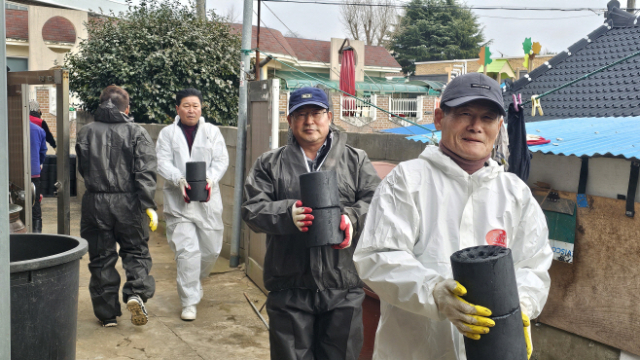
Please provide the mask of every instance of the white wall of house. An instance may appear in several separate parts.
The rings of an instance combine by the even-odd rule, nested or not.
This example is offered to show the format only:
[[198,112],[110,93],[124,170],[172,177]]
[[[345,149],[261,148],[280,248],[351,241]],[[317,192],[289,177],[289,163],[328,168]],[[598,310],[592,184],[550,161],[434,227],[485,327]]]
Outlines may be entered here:
[[[364,42],[359,40],[350,40],[350,44],[354,51],[356,59],[355,70],[355,81],[360,82],[364,81],[365,48]],[[331,53],[330,58],[330,64],[332,71],[330,77],[331,80],[339,80],[339,75],[341,68],[340,57],[339,53],[340,47],[344,42],[344,39],[332,38],[330,49]]]
[[[532,185],[539,180],[549,184],[556,190],[572,192],[577,192],[580,177],[581,161],[579,157],[571,156],[547,155],[540,153],[533,153],[528,184]],[[586,194],[615,199],[619,193],[626,196],[628,188],[631,161],[624,159],[598,157],[589,159],[589,171]],[[635,201],[640,203],[640,181]]]
[[[34,6],[29,6],[28,12],[29,42],[29,70],[47,70],[54,66],[54,61],[61,65],[64,63],[64,57],[70,50],[73,54],[78,51],[79,40],[88,38],[88,33],[84,24],[88,21],[88,13],[84,11],[69,10],[63,9]],[[47,45],[44,40],[42,34],[42,30],[46,22],[51,18],[56,16],[60,16],[65,18],[73,24],[76,34],[76,41],[71,49],[57,48]]]
[[26,41],[22,42],[8,39],[7,41],[7,45],[6,49],[7,53],[7,57],[24,58],[29,58],[29,45]]

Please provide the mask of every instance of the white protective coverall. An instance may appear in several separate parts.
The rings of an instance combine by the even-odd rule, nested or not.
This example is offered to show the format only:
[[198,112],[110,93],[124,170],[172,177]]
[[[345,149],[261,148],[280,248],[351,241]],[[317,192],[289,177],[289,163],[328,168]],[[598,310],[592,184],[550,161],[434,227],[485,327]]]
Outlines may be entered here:
[[[190,154],[187,141],[179,124],[180,119],[177,115],[175,122],[162,130],[159,135],[156,147],[158,162],[158,174],[166,179],[163,190],[164,198],[164,213],[167,226],[167,237],[169,244],[174,252],[177,265],[177,286],[182,305],[184,307],[198,304],[202,297],[201,279],[209,275],[220,253],[223,240],[222,201],[218,184],[228,167],[228,155],[224,139],[219,129],[206,121],[201,116]],[[210,201],[185,203],[178,181],[186,176],[186,163],[190,161],[203,161],[207,163],[206,177],[213,180]]]
[[453,278],[449,257],[457,250],[497,242],[493,234],[506,232],[506,238],[496,239],[512,250],[522,311],[532,319],[539,315],[547,299],[550,283],[548,271],[552,261],[552,252],[548,242],[548,230],[545,217],[526,184],[513,174],[506,173],[494,160],[471,176],[435,146],[427,146],[419,158],[399,164],[382,182],[376,191],[369,209],[364,231],[354,254],[354,260],[360,276],[380,297],[381,315],[377,331],[373,358],[379,360],[413,359],[428,360],[466,360],[463,337],[445,316],[438,311],[432,292],[436,283]]

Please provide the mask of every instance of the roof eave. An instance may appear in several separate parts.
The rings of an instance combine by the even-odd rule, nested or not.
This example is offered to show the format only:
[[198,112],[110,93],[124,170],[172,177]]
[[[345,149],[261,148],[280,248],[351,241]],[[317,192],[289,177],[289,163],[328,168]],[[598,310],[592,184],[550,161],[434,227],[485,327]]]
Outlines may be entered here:
[[[268,54],[273,58],[276,58],[277,60],[284,61],[292,62],[297,64],[298,63],[298,59],[289,55],[282,54],[269,52]],[[251,58],[255,58],[256,56],[256,52],[254,51],[255,52],[251,52],[250,56]],[[262,60],[268,56],[264,55],[267,53],[260,53],[265,56],[264,57],[263,59],[261,55]]]
[[297,65],[301,67],[307,67],[318,68],[329,69],[331,64],[322,62],[314,61],[298,60]]
[[464,62],[476,61],[480,59],[478,58],[473,58],[471,59],[461,59],[447,60],[429,61],[419,62],[415,62],[414,65],[428,64],[445,63]]
[[364,69],[365,71],[386,72],[390,73],[394,72],[398,72],[402,71],[402,67],[389,67],[371,66],[367,66],[365,65]]

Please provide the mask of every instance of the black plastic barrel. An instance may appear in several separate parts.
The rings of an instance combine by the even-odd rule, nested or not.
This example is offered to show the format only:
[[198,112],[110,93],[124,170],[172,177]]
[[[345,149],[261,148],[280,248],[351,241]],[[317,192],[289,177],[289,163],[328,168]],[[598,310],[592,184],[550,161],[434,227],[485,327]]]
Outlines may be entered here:
[[53,196],[55,189],[54,184],[57,178],[57,171],[55,166],[56,162],[56,155],[46,155],[43,167],[41,171],[41,192],[44,197],[48,197]]
[[11,359],[22,359],[74,360],[76,356],[76,342],[79,276],[79,261],[89,248],[85,239],[62,235],[36,234],[10,234],[11,347]]
[[45,163],[44,162],[42,169],[41,168],[40,179],[41,193],[43,196],[47,196],[49,191],[48,185],[49,179],[49,175],[48,170],[49,164]]
[[[58,177],[57,174],[57,159],[56,155],[46,155],[41,174],[41,192],[44,197],[50,197],[55,196],[57,190],[55,186]],[[77,196],[77,158],[75,154],[69,154],[70,182],[70,196]]]
[[516,279],[512,256],[510,249],[497,246],[477,246],[458,251],[450,257],[454,279],[467,289],[464,299],[473,304],[483,306],[491,310],[492,314],[491,318],[496,324],[488,334],[481,335],[480,340],[474,340],[464,337],[467,360],[491,360],[496,359],[527,360],[526,344],[525,340]]
[[75,154],[70,154],[70,196],[77,196],[77,158]]

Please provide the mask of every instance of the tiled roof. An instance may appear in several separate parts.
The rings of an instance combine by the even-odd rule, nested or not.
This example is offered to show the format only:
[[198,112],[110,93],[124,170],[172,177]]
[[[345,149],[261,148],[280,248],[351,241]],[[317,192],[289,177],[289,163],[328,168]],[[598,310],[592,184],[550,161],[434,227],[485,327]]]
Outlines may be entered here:
[[328,41],[313,40],[296,38],[286,37],[286,39],[296,53],[299,60],[304,61],[311,61],[329,63],[330,61],[330,49],[331,43]]
[[[293,57],[297,57],[296,54],[280,31],[271,28],[261,27],[260,32],[260,49],[268,53],[285,55]],[[252,35],[251,48],[255,48],[257,45],[257,26],[253,26]],[[233,32],[242,33],[242,24],[230,24]]]
[[6,26],[6,38],[28,40],[28,11],[24,10],[7,9],[5,10]]
[[365,66],[387,67],[391,67],[400,68],[401,66],[396,60],[384,47],[378,46],[373,46],[365,45]]
[[[538,95],[558,87],[640,50],[640,26],[634,24],[635,18],[630,14],[615,7],[610,13],[606,23],[591,33],[531,72],[529,76],[516,81],[505,94],[505,105],[511,104],[511,93],[521,93],[524,101],[530,99],[532,95]],[[530,122],[554,119],[605,117],[621,117],[640,116],[640,55],[589,77],[563,89],[541,98],[541,104],[545,115],[531,117],[531,105],[525,106],[525,121]]]
[[[307,61],[322,62],[328,64],[330,63],[330,50],[331,42],[327,41],[304,39],[288,37],[284,37],[280,31],[273,29],[261,27],[260,40],[260,49],[268,53],[288,55],[302,61]],[[365,66],[402,68],[396,60],[383,46],[366,46],[365,47]],[[251,47],[255,49],[257,42],[257,26],[253,26],[252,41]],[[234,33],[241,33],[242,29],[242,24],[229,24]]]

